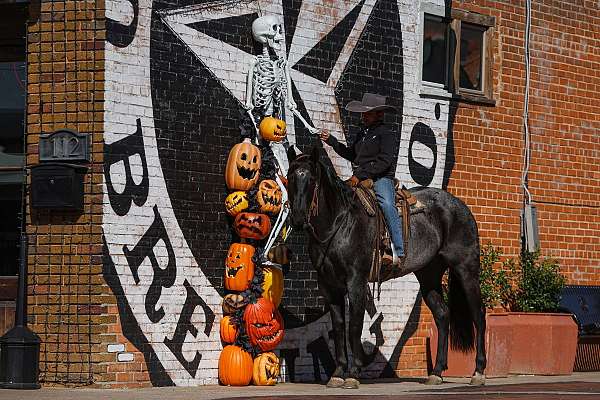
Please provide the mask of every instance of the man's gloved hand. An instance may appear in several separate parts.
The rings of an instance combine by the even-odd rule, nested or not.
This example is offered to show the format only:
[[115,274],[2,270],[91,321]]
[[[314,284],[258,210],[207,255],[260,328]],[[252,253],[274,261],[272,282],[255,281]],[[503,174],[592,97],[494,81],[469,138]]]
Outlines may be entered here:
[[357,177],[353,175],[347,180],[345,182],[348,186],[352,187],[356,187],[358,185],[360,181]]

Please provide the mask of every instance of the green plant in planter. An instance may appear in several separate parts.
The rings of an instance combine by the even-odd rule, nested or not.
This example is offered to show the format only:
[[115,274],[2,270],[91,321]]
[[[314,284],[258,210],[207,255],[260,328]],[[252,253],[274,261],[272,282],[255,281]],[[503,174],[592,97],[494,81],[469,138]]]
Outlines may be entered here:
[[481,261],[480,284],[483,303],[487,310],[499,307],[509,311],[522,312],[546,312],[558,310],[560,294],[567,280],[560,274],[558,261],[551,258],[540,259],[540,252],[522,252],[517,262],[512,257],[504,260],[499,269],[494,269],[494,265],[500,261],[502,250],[489,244],[481,248]]
[[502,250],[487,243],[481,250],[480,286],[481,290],[482,301],[486,309],[493,309],[497,307],[501,307],[507,310],[514,299],[513,283],[516,272],[515,264],[513,259],[508,259],[502,262],[500,269],[494,269],[494,265],[499,262],[502,255]]
[[513,311],[532,312],[550,312],[555,311],[559,308],[560,294],[565,285],[566,281],[565,277],[560,274],[557,260],[550,258],[545,258],[541,260],[539,250],[533,253],[527,252],[522,252],[520,259],[520,265],[521,269],[520,278],[517,282],[514,309]]

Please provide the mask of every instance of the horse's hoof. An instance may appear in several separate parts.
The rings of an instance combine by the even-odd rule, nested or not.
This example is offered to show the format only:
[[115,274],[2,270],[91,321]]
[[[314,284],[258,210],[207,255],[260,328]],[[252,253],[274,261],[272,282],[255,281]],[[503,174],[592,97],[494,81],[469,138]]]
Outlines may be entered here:
[[354,378],[346,378],[343,384],[343,388],[346,389],[358,389],[360,384],[358,380]]
[[470,383],[470,385],[477,386],[481,386],[485,385],[485,375],[481,373],[477,372],[475,372],[475,373],[472,377]]
[[331,377],[327,384],[326,385],[327,388],[340,388],[344,386],[344,379],[340,377]]
[[433,375],[429,375],[427,379],[424,383],[424,384],[429,385],[438,385],[443,383],[443,380],[441,376],[435,375],[431,374]]

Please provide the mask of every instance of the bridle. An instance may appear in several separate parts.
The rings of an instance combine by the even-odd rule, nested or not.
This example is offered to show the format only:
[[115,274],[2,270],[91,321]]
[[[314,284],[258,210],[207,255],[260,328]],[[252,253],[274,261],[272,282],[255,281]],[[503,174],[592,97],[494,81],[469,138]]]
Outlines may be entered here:
[[[314,226],[311,222],[311,218],[318,216],[319,202],[319,194],[320,186],[318,177],[319,177],[320,166],[317,161],[317,178],[315,181],[311,202],[308,210],[306,214],[305,225],[308,231],[316,242],[325,247],[324,253],[321,262],[322,263],[336,234],[344,224],[350,213],[350,208],[346,209],[343,213],[337,215],[332,224],[335,228],[326,238],[322,239],[319,238],[315,230]],[[298,156],[297,160],[308,157],[310,156],[306,154]]]

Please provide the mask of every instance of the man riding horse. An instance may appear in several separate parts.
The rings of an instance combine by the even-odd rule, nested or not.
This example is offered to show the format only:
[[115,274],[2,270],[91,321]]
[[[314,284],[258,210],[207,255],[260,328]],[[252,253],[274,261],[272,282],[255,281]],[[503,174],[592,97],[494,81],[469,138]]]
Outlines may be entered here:
[[377,200],[385,217],[392,241],[392,256],[384,254],[382,258],[382,263],[397,266],[404,256],[404,243],[402,229],[402,221],[399,216],[395,201],[395,186],[394,182],[397,156],[398,152],[398,141],[390,126],[384,122],[384,113],[388,111],[397,112],[396,108],[386,104],[386,97],[366,92],[361,101],[352,101],[345,106],[346,111],[361,113],[362,120],[364,127],[351,145],[347,146],[341,143],[326,130],[321,131],[320,136],[321,140],[330,145],[337,154],[355,165],[353,175],[345,182],[353,187],[368,180],[372,181]]
[[[308,252],[317,275],[318,285],[330,312],[335,353],[335,367],[326,387],[358,388],[361,371],[372,361],[375,353],[367,354],[362,345],[363,323],[369,297],[369,283],[380,227],[379,218],[370,213],[359,198],[339,178],[333,168],[321,161],[319,148],[315,146],[310,154],[297,154],[292,146],[287,152],[289,161],[288,184],[291,223],[294,227],[304,229],[308,234]],[[407,224],[407,244],[403,247],[403,237],[398,214],[385,213],[392,236],[397,259],[406,250],[401,268],[393,268],[381,278],[385,281],[413,272],[418,281],[423,300],[431,311],[438,331],[436,359],[426,384],[441,384],[442,374],[447,368],[448,345],[464,351],[476,348],[475,363],[471,384],[480,385],[485,383],[485,314],[480,291],[480,249],[477,225],[473,215],[465,203],[447,191],[431,187],[416,187],[409,190],[423,211],[414,213]],[[391,109],[381,95],[365,94],[362,101],[348,103],[347,110],[362,113],[365,128],[351,147],[342,145],[327,133],[321,133],[321,139],[332,146],[337,153],[357,164],[349,183],[356,186],[362,179],[374,179],[379,200],[388,202],[382,207],[394,207],[393,177],[398,146],[395,136],[383,122],[384,111]],[[447,292],[443,290],[442,279],[447,272]],[[353,353],[351,363],[348,356],[348,349]],[[349,308],[346,314],[346,301]]]

